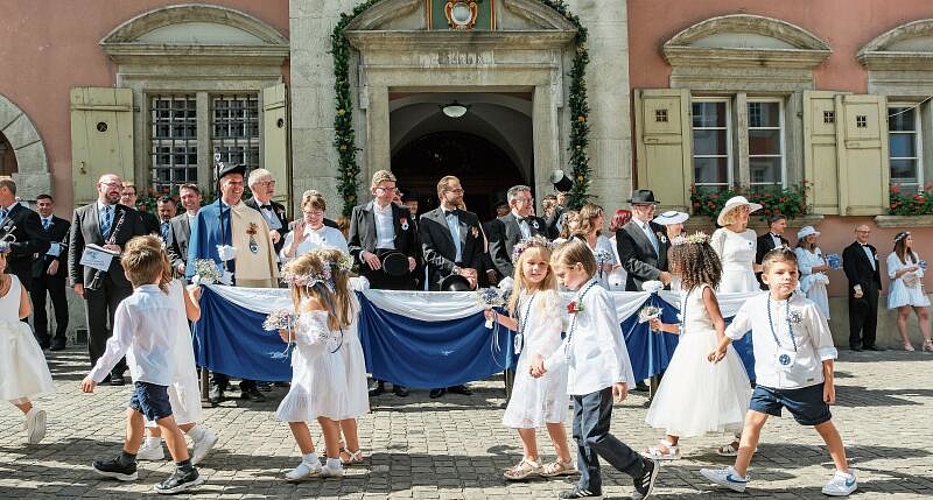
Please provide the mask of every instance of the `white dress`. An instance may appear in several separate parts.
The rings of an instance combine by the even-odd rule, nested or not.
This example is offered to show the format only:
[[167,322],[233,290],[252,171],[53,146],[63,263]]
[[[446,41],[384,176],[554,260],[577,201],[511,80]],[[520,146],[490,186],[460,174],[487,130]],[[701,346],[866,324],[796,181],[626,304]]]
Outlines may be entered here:
[[754,274],[753,266],[756,256],[756,233],[749,229],[741,233],[737,233],[725,228],[720,228],[713,233],[710,243],[722,262],[722,276],[717,293],[740,293],[760,291],[760,286]]
[[[599,264],[600,257],[613,266],[618,266],[619,262],[616,249],[614,250],[615,245],[605,236],[601,235],[597,237],[595,248],[588,246],[597,258]],[[611,273],[599,271],[596,272],[596,277],[600,285],[605,289],[610,289],[609,280]]]
[[715,349],[718,342],[715,329],[703,303],[703,289],[709,285],[703,285],[682,296],[681,315],[686,314],[679,337],[679,341],[645,419],[649,426],[664,430],[667,434],[683,437],[701,436],[707,433],[735,432],[742,429],[752,390],[742,362],[733,347],[729,346],[726,356],[721,362],[714,364],[707,360],[707,355]]
[[801,247],[798,247],[794,250],[797,257],[800,276],[800,287],[808,299],[814,302],[827,320],[830,319],[829,303],[827,289],[829,278],[824,272],[819,272],[813,273],[812,267],[826,265],[821,249],[816,246],[812,252]]
[[19,309],[22,296],[22,287],[16,275],[10,275],[11,283],[9,291],[0,298],[0,400],[16,400],[24,398],[33,398],[38,395],[55,391],[51,375],[43,353],[28,324],[19,320]]
[[[343,330],[330,330],[327,324],[328,313],[324,311],[307,311],[300,314],[295,330],[295,345],[292,354],[293,375],[290,390],[281,402],[276,412],[276,419],[287,422],[309,422],[321,417],[337,420],[356,418],[370,411],[365,376],[365,370],[362,366],[362,353],[354,324]],[[351,373],[351,369],[363,371],[362,380],[357,374]],[[359,349],[360,360],[356,362],[354,352]]]
[[902,263],[896,253],[891,253],[886,259],[888,274],[891,281],[888,297],[888,309],[894,309],[904,306],[923,307],[930,306],[930,302],[922,286],[922,279],[925,273],[922,268],[912,272],[906,273],[895,279],[895,273],[902,268],[911,266],[920,261],[919,255],[914,252],[916,256],[916,263],[906,254],[907,264]]
[[[618,265],[609,275],[607,280],[609,289],[611,291],[626,291],[627,272],[622,265]],[[618,254],[617,241],[615,236],[612,236],[609,240],[612,248],[613,254],[617,263],[621,261]]]
[[[181,280],[173,280],[169,286],[169,297],[175,302],[182,312],[178,317],[179,321],[171,330],[176,333],[173,350],[174,358],[173,364],[174,372],[172,384],[168,386],[167,392],[176,424],[199,423],[203,418],[199,379],[196,366],[190,328],[188,323],[183,293],[185,285]],[[157,423],[146,420],[146,427],[157,427]]]
[[[539,428],[548,423],[561,423],[565,421],[568,408],[567,382],[568,378],[566,365],[550,370],[537,380],[528,373],[534,356],[539,354],[545,360],[558,349],[562,341],[561,336],[562,324],[561,309],[562,303],[560,295],[556,291],[542,290],[529,297],[523,291],[518,304],[518,312],[521,322],[524,345],[516,367],[512,395],[504,414],[503,425],[507,427],[524,429]],[[529,306],[530,297],[534,299]]]

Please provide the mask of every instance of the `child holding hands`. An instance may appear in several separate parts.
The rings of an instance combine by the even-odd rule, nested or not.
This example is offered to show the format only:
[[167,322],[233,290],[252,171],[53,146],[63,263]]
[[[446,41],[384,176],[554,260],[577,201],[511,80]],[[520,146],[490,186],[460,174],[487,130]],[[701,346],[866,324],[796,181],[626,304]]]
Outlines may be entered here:
[[847,496],[857,489],[856,477],[848,468],[843,442],[832,420],[829,405],[835,402],[833,362],[837,355],[826,319],[819,311],[815,303],[795,292],[798,284],[798,268],[795,254],[787,248],[778,248],[767,253],[763,259],[763,281],[770,286],[769,292],[748,299],[739,311],[715,350],[708,355],[710,361],[718,363],[725,357],[729,344],[752,330],[757,384],[752,396],[735,464],[722,470],[701,469],[701,475],[717,484],[739,492],[744,491],[748,482],[747,469],[760,437],[760,433],[769,416],[780,416],[783,408],[787,409],[799,424],[814,427],[826,444],[836,469],[832,478],[821,491],[828,496]]

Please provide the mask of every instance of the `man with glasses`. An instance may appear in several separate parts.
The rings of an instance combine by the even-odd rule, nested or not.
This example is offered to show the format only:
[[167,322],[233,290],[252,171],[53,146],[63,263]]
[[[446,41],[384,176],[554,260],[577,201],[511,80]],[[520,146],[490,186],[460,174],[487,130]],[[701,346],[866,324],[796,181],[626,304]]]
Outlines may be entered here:
[[669,245],[663,227],[652,222],[658,202],[651,190],[635,190],[628,201],[632,208],[632,220],[616,232],[617,248],[621,264],[628,274],[626,285],[626,291],[641,291],[644,282],[653,280],[660,281],[667,287],[673,277],[668,271],[667,252]]
[[149,234],[160,235],[160,222],[158,217],[152,213],[137,208],[138,190],[134,182],[124,181],[121,196],[120,203],[125,206],[138,210]]
[[523,185],[517,185],[510,188],[507,193],[508,205],[510,209],[509,213],[488,223],[489,250],[494,266],[501,277],[513,276],[514,270],[511,258],[513,248],[520,240],[534,236],[548,237],[548,231],[544,220],[534,216],[534,200],[532,196],[530,187]]
[[849,324],[850,330],[849,343],[851,351],[883,351],[884,349],[876,345],[876,336],[879,293],[881,289],[881,281],[876,247],[868,243],[871,233],[871,228],[865,224],[855,227],[856,241],[844,249],[842,258],[844,271],[849,282],[848,305]]
[[246,205],[260,212],[266,221],[270,229],[269,234],[277,254],[281,250],[284,244],[284,237],[288,230],[288,221],[285,206],[271,199],[275,196],[276,183],[270,171],[263,169],[255,169],[249,174],[248,184],[253,196],[245,202]]

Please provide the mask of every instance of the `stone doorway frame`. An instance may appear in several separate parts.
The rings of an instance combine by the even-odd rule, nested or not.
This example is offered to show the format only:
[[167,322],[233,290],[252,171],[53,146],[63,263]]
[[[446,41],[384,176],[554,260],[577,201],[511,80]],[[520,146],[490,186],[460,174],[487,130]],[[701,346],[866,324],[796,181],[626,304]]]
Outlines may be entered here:
[[4,95],[0,94],[0,130],[7,139],[13,149],[17,164],[17,172],[12,175],[14,181],[17,185],[17,195],[26,200],[33,200],[37,195],[45,193],[51,194],[51,177],[44,143],[34,123],[25,112]]

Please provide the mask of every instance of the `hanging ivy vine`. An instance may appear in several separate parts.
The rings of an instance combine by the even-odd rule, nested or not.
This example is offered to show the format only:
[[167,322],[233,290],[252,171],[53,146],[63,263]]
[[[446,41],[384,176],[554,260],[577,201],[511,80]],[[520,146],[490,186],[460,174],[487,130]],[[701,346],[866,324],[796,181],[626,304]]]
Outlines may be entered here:
[[[349,70],[351,55],[350,44],[344,33],[346,26],[357,16],[382,0],[365,0],[348,13],[342,13],[331,35],[332,54],[334,65],[334,88],[336,96],[336,109],[334,121],[335,135],[334,146],[337,150],[339,178],[337,188],[344,201],[342,212],[344,216],[349,216],[356,204],[361,169],[357,161],[358,148],[355,143],[355,133],[352,123],[352,106]],[[575,210],[583,206],[590,197],[591,172],[588,154],[589,136],[589,106],[587,100],[585,76],[589,58],[587,43],[587,31],[577,16],[571,12],[563,0],[539,0],[543,4],[557,12],[574,25],[577,31],[575,38],[575,53],[570,73],[569,106],[571,125],[568,150],[570,154],[570,176],[573,183],[569,196],[569,206]]]

